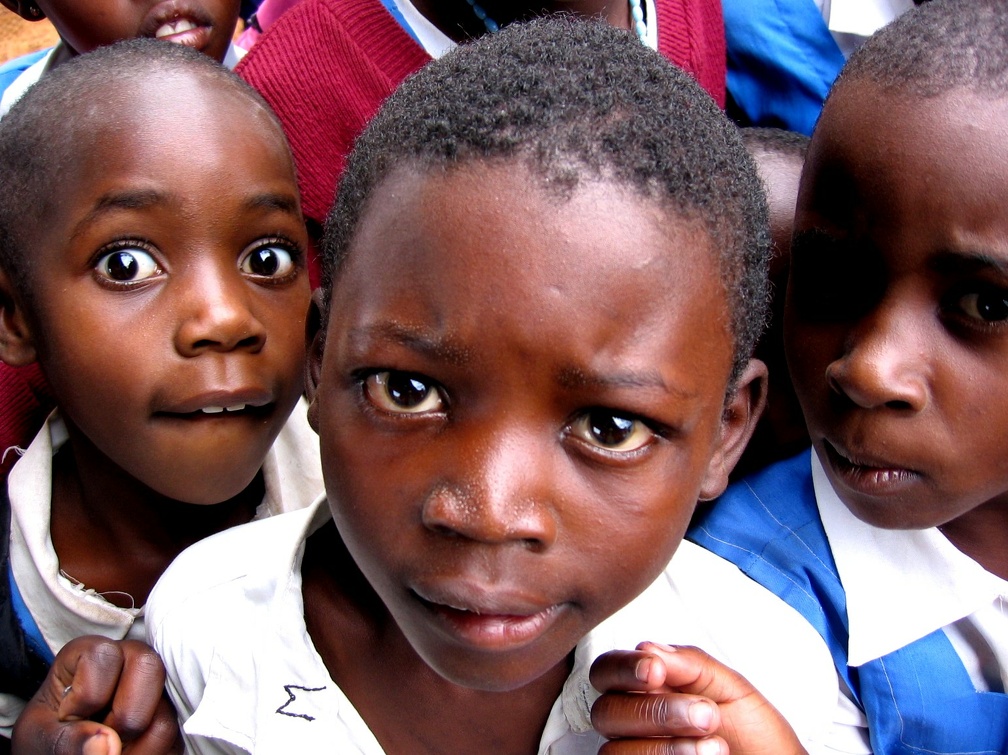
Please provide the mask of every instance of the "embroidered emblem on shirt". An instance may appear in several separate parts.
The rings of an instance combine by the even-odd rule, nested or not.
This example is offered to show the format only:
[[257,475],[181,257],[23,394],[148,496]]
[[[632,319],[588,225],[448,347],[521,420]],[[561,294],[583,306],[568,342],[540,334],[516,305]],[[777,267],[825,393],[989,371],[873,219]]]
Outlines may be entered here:
[[315,720],[314,716],[304,713],[300,713],[287,708],[297,701],[296,691],[305,692],[317,692],[326,689],[326,686],[312,688],[291,684],[285,684],[284,689],[288,696],[287,701],[280,706],[275,712],[282,715],[299,718],[309,721]]

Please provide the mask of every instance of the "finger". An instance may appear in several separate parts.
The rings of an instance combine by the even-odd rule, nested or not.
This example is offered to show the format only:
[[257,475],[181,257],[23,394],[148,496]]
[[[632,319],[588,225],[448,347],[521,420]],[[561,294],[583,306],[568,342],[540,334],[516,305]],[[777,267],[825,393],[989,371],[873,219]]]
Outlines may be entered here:
[[589,680],[593,687],[600,692],[615,691],[635,691],[642,692],[660,689],[665,681],[666,671],[663,662],[653,654],[637,650],[633,651],[615,650],[603,654],[594,661],[589,671]]
[[63,648],[57,656],[51,671],[63,686],[59,694],[58,715],[62,721],[71,721],[93,717],[107,709],[112,700],[123,665],[123,653],[119,643],[103,637],[89,636],[74,639]]
[[701,739],[629,739],[615,740],[605,743],[599,750],[599,755],[729,755],[729,749],[727,743],[718,736]]
[[671,646],[654,643],[641,643],[640,649],[658,656],[666,671],[665,686],[683,692],[706,697],[720,704],[736,701],[755,693],[755,689],[742,675],[721,663],[699,648],[687,646]]
[[139,737],[125,746],[124,751],[127,755],[167,755],[171,753],[181,754],[183,750],[183,743],[175,710],[165,696],[162,698],[154,712],[149,727]]
[[599,697],[592,707],[591,716],[593,727],[606,738],[669,737],[699,737],[712,734],[721,726],[720,714],[717,705],[706,698],[678,693],[623,693],[609,692]]
[[126,743],[137,738],[148,729],[160,704],[164,693],[165,673],[163,664],[154,650],[143,642],[128,640],[118,643],[122,656],[122,668],[111,701],[111,709],[103,722],[118,732]]
[[[121,755],[121,746],[118,736],[106,727],[92,721],[59,722],[52,714],[53,710],[29,703],[15,724],[11,741],[12,751],[24,755]],[[36,715],[41,709],[44,714],[41,718]]]

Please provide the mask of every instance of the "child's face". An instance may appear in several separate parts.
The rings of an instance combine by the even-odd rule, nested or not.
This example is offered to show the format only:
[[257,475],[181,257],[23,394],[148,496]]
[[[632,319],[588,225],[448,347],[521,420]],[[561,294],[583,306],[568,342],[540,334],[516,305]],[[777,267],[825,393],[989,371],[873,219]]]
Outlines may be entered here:
[[539,180],[513,163],[468,165],[442,173],[399,170],[375,189],[333,293],[324,356],[311,353],[312,377],[322,376],[310,417],[319,431],[325,478],[337,525],[355,560],[421,657],[444,677],[464,686],[486,689],[516,689],[557,666],[586,632],[638,593],[656,577],[678,545],[697,499],[720,493],[745,429],[724,403],[733,346],[712,242],[697,224],[678,219],[619,184],[584,183],[568,201],[543,191]]
[[218,503],[239,493],[250,483],[303,388],[305,318],[310,296],[303,260],[305,238],[294,174],[280,131],[251,101],[204,79],[178,74],[160,79],[162,87],[187,93],[185,106],[130,83],[111,93],[104,112],[79,128],[79,156],[63,175],[62,195],[34,242],[26,322],[31,356],[37,356],[65,419],[115,466],[160,494],[191,503]]
[[80,54],[117,41],[139,37],[159,37],[193,47],[218,60],[223,60],[235,30],[240,0],[36,0],[37,4],[58,31],[61,37],[74,52]]
[[852,82],[835,94],[817,127],[799,197],[786,318],[788,361],[811,435],[837,491],[856,516],[881,527],[924,528],[949,522],[989,502],[1003,501],[1008,482],[1004,439],[1008,430],[1008,101],[958,91],[929,99],[881,92],[865,82]]

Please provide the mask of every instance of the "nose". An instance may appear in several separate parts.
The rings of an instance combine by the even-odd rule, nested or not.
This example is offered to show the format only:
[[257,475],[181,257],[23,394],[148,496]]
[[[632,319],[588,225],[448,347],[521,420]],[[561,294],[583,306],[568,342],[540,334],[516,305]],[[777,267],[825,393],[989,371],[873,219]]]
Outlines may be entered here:
[[177,284],[180,291],[178,323],[175,336],[176,348],[179,354],[190,357],[209,352],[228,352],[238,350],[258,352],[266,342],[266,329],[253,312],[253,293],[237,268],[229,269],[225,266],[203,265],[181,278]]
[[519,543],[535,551],[546,551],[557,539],[556,511],[552,504],[557,472],[553,468],[548,454],[537,453],[531,441],[521,436],[503,437],[491,446],[458,454],[450,482],[442,483],[429,494],[424,503],[422,514],[422,522],[428,529],[482,543],[491,544]]
[[826,369],[826,379],[832,390],[847,397],[857,406],[868,409],[887,408],[917,412],[924,409],[928,402],[928,356],[930,345],[922,327],[929,320],[924,313],[914,314],[897,302],[884,301],[871,313],[858,322],[848,335],[843,355],[829,364]]

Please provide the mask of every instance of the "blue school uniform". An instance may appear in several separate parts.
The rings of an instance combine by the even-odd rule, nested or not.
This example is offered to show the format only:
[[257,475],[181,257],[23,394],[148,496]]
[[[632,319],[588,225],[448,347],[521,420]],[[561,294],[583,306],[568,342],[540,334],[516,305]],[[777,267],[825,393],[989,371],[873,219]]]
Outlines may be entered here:
[[872,749],[877,755],[974,755],[1008,753],[1008,696],[1002,692],[977,691],[963,663],[944,631],[938,630],[885,655],[855,667],[848,664],[849,631],[845,593],[819,513],[812,481],[810,455],[807,451],[794,458],[769,467],[731,486],[714,505],[701,509],[687,537],[731,562],[794,607],[816,628],[830,649],[838,673],[866,714]]

